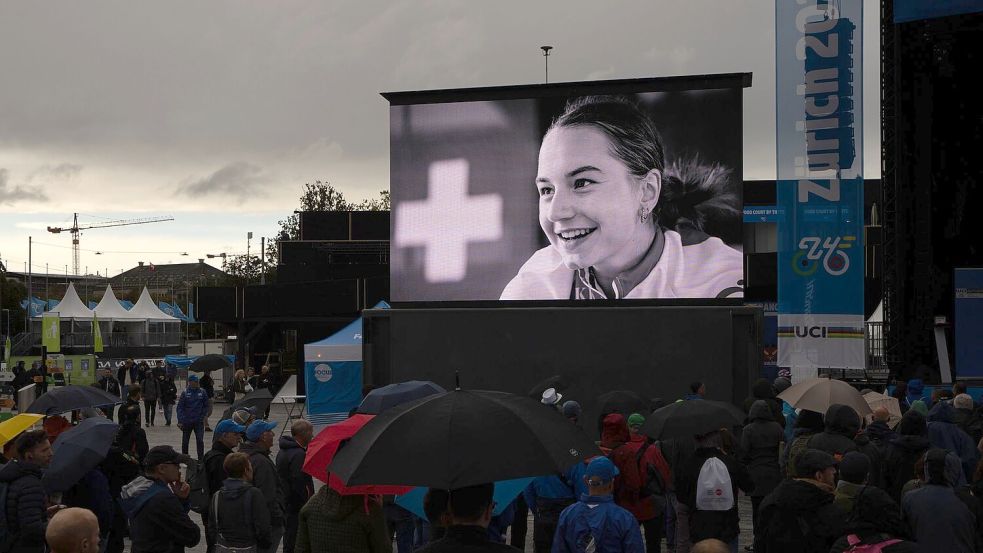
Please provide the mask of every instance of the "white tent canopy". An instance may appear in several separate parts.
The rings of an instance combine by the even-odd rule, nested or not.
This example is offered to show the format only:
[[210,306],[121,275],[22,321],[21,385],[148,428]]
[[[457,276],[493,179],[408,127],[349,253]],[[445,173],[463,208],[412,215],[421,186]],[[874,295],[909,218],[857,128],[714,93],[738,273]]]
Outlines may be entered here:
[[152,299],[148,290],[145,286],[138,300],[132,309],[128,311],[131,319],[139,319],[151,321],[176,322],[181,322],[178,318],[168,315],[159,309]]
[[93,319],[93,311],[88,308],[80,299],[72,283],[69,283],[65,294],[62,300],[58,303],[57,308],[51,311],[51,313],[57,313],[61,319],[74,319],[89,320]]
[[143,320],[143,318],[134,315],[122,307],[116,297],[110,285],[107,285],[106,290],[101,300],[94,310],[95,314],[102,320]]

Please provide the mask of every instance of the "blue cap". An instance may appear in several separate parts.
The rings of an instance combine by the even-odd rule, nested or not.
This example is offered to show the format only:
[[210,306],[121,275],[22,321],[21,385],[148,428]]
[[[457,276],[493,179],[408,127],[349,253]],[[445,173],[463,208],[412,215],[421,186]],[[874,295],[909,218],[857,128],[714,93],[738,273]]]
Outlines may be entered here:
[[226,433],[242,433],[246,431],[246,427],[241,425],[230,419],[226,419],[219,422],[215,429],[215,434],[218,435]]
[[256,420],[247,427],[246,432],[246,436],[247,440],[254,442],[259,439],[264,432],[269,431],[277,427],[278,423],[264,420]]
[[592,459],[589,463],[586,470],[586,475],[588,479],[593,478],[597,478],[604,482],[609,482],[615,477],[619,475],[619,471],[610,459],[604,456],[599,456]]
[[193,375],[189,375],[187,380],[189,383],[192,382],[197,382],[199,381],[199,377],[197,375],[191,374]]

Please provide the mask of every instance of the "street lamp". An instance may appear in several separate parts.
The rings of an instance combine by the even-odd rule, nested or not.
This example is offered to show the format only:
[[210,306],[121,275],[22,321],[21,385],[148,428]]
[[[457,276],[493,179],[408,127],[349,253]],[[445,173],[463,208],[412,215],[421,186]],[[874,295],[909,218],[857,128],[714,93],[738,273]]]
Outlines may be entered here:
[[206,257],[210,259],[217,258],[222,258],[224,262],[225,261],[227,257],[227,253],[223,252],[224,253],[216,254],[206,254]]

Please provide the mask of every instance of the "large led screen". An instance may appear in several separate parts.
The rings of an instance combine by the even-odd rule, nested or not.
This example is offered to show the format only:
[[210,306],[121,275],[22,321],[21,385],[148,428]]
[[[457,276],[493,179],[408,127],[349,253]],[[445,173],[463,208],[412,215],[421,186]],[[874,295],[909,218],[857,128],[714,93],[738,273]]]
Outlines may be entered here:
[[396,302],[508,300],[543,300],[739,298],[743,295],[744,269],[742,250],[742,88],[749,85],[749,74],[619,81],[413,93],[385,94],[390,101],[392,230],[391,249],[391,299]]

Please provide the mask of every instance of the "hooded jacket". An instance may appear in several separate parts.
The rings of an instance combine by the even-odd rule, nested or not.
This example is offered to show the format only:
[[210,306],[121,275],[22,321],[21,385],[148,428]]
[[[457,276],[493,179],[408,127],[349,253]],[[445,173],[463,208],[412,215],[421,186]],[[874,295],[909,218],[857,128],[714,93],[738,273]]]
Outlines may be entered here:
[[790,477],[796,476],[796,461],[799,454],[806,449],[809,441],[813,436],[824,430],[823,414],[814,411],[802,410],[798,415],[796,419],[792,442],[787,444],[785,448],[782,461],[782,465],[786,473]]
[[[703,539],[715,538],[727,543],[739,535],[738,488],[748,494],[755,485],[746,467],[734,458],[715,448],[700,447],[696,449],[692,458],[681,468],[678,480],[682,487],[676,490],[679,501],[689,507],[689,520],[690,536],[693,543]],[[729,511],[701,511],[696,508],[696,490],[700,473],[705,461],[712,457],[719,458],[727,467],[733,489],[734,505]]]
[[172,405],[176,402],[177,396],[177,391],[174,382],[168,378],[166,378],[162,381],[158,380],[160,389],[160,400],[162,404],[168,405]]
[[916,401],[922,400],[926,406],[930,404],[930,398],[924,395],[924,384],[922,380],[916,378],[908,381],[907,386],[906,402],[909,407]]
[[194,547],[201,540],[200,528],[188,516],[186,502],[182,502],[165,484],[141,476],[123,487],[120,498],[123,510],[130,522],[131,553],[183,553],[185,547]]
[[10,544],[10,553],[42,553],[45,549],[45,534],[47,523],[45,496],[41,482],[41,467],[24,461],[15,460],[7,463],[0,470],[0,483],[5,483],[8,487],[4,512],[8,534],[5,544]]
[[927,429],[930,445],[956,454],[961,461],[963,477],[959,480],[958,485],[965,485],[968,479],[972,478],[979,459],[979,453],[971,437],[958,427],[954,420],[955,410],[950,403],[943,401],[936,404],[929,413]]
[[601,440],[597,443],[603,454],[608,455],[616,449],[630,440],[630,436],[625,417],[618,413],[612,413],[607,415],[603,418],[602,425]]
[[834,503],[834,497],[829,488],[815,481],[807,479],[784,480],[759,506],[759,519],[755,532],[754,553],[787,553],[792,550],[798,553],[826,553],[834,541],[844,533],[845,515]]
[[916,411],[909,410],[902,418],[897,428],[900,435],[891,441],[885,451],[884,458],[884,472],[883,476],[886,489],[895,502],[899,502],[902,495],[902,490],[906,482],[915,477],[914,470],[915,464],[924,452],[928,450],[930,446],[927,436],[927,426],[925,418]]
[[160,382],[154,377],[152,373],[147,373],[147,377],[143,379],[140,383],[143,399],[146,401],[156,401],[160,396]]
[[209,512],[209,524],[206,529],[209,543],[219,543],[234,547],[245,547],[256,545],[261,549],[268,548],[272,545],[272,529],[270,525],[270,517],[262,492],[244,480],[231,478],[225,480],[220,490],[217,490],[210,503]]
[[283,527],[285,523],[284,507],[285,503],[285,495],[274,463],[270,458],[270,451],[253,442],[245,441],[239,446],[239,451],[248,455],[253,469],[253,485],[262,492],[269,510],[271,523],[274,528]]
[[[836,540],[831,548],[831,553],[841,553],[850,549],[847,536],[851,534],[860,537],[863,544],[877,544],[905,534],[906,532],[902,519],[899,505],[884,491],[873,486],[851,484],[841,480],[836,491],[836,502],[842,505],[841,497],[850,496],[850,509],[845,509],[846,517],[845,535]],[[886,547],[883,553],[916,553],[918,550],[916,545],[910,542],[903,542]]]
[[299,445],[292,436],[281,436],[278,443],[279,449],[275,463],[281,487],[285,492],[285,508],[287,513],[298,513],[314,492],[314,487],[312,477],[302,471],[306,453],[306,449]]
[[741,438],[741,460],[747,468],[754,482],[754,488],[749,495],[756,497],[765,497],[781,482],[783,476],[779,463],[779,453],[780,445],[784,440],[783,428],[775,421],[769,406],[765,400],[757,400],[750,407],[748,418],[750,422],[745,426]]
[[943,551],[947,553],[970,553],[975,551],[977,521],[972,511],[949,484],[959,470],[959,460],[952,454],[933,449],[926,455],[925,472],[928,481],[920,488],[907,492],[902,501],[902,511],[910,534],[915,541],[926,546],[930,546],[932,551]]
[[983,423],[978,412],[972,409],[954,408],[952,418],[953,422],[957,424],[960,428],[970,436],[974,443],[978,443],[983,437]]
[[628,553],[644,553],[645,549],[642,540],[642,535],[637,521],[631,513],[615,504],[611,495],[605,496],[584,496],[576,503],[565,509],[560,517],[552,550],[553,553],[576,553],[584,550],[582,544],[588,534],[594,538],[597,551],[614,551]]
[[392,548],[381,506],[375,501],[364,495],[352,495],[342,496],[328,486],[322,486],[300,511],[295,553],[391,553]]
[[882,449],[886,448],[890,441],[897,437],[899,435],[893,430],[884,421],[875,421],[868,425],[864,432],[873,444]]
[[762,400],[766,401],[772,419],[784,429],[786,421],[783,412],[783,402],[777,399],[773,384],[766,379],[762,378],[756,381],[752,388],[752,396],[746,399],[744,403],[744,410],[750,420],[750,412],[751,408],[756,401]]
[[809,448],[824,451],[835,457],[841,457],[847,453],[859,449],[854,441],[861,425],[861,420],[858,414],[849,406],[838,404],[832,404],[828,409],[824,418],[825,424],[825,430],[811,438],[808,443]]

